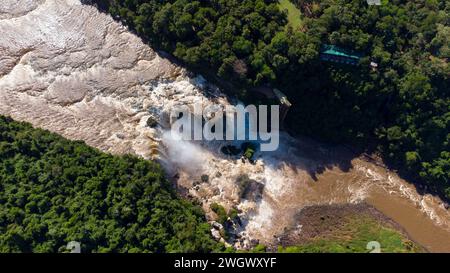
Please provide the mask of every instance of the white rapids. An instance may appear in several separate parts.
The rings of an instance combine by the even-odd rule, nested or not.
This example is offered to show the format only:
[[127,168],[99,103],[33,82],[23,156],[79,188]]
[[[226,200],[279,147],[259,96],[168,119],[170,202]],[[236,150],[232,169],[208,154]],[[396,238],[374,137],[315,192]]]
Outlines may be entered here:
[[[172,140],[163,119],[174,106],[197,102],[226,105],[231,101],[216,88],[205,82],[200,75],[196,77],[159,55],[123,26],[107,15],[97,11],[95,7],[83,5],[77,0],[1,0],[0,8],[0,113],[62,135],[70,139],[83,140],[88,144],[104,151],[117,154],[132,153],[147,159],[158,159],[181,188],[202,203],[209,220],[213,219],[209,204],[216,202],[228,209],[239,208],[243,225],[237,229],[242,238],[234,243],[237,248],[250,248],[252,239],[269,244],[288,227],[294,223],[294,216],[302,207],[319,204],[356,203],[366,200],[385,211],[379,197],[399,202],[413,210],[428,227],[450,235],[450,213],[438,198],[428,195],[420,195],[414,187],[391,172],[359,158],[350,158],[343,149],[326,147],[307,140],[296,140],[283,133],[281,137],[281,147],[277,152],[257,153],[255,164],[221,154],[220,149],[224,142],[183,142]],[[235,180],[243,174],[264,185],[262,200],[242,200]],[[393,214],[414,239],[426,245],[428,240],[420,241],[420,233]],[[162,126],[154,129],[145,126],[149,116],[163,116]],[[208,175],[208,182],[193,185],[203,175]]]

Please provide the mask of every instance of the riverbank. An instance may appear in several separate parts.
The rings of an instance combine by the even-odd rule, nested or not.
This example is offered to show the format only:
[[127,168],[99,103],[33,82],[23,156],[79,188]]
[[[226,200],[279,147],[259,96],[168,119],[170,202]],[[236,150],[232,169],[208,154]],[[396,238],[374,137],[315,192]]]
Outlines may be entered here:
[[278,239],[281,247],[280,251],[285,252],[368,252],[374,250],[368,247],[369,242],[375,245],[379,243],[381,252],[426,252],[427,250],[412,240],[404,229],[397,223],[373,207],[365,203],[355,204],[323,205],[306,207],[300,211],[296,217],[296,223],[294,227],[286,231],[286,233]]
[[[169,127],[169,114],[173,107],[201,101],[207,106],[212,104],[229,105],[231,100],[217,88],[208,84],[200,77],[191,77],[189,72],[159,55],[123,26],[93,7],[81,5],[77,1],[47,0],[37,7],[34,11],[13,20],[0,20],[0,28],[11,40],[0,40],[0,47],[7,48],[6,57],[9,65],[0,79],[0,113],[51,131],[73,140],[83,140],[89,145],[113,154],[134,154],[146,159],[158,160],[175,181],[179,191],[184,191],[196,199],[208,215],[212,203],[217,203],[228,210],[237,209],[243,224],[236,228],[236,233],[243,239],[242,250],[252,246],[253,239],[267,245],[294,225],[294,216],[303,208],[319,205],[368,202],[404,227],[412,238],[432,251],[450,251],[449,213],[438,198],[417,191],[414,186],[388,170],[363,160],[341,147],[330,147],[300,138],[294,138],[284,133],[280,136],[280,149],[272,153],[255,153],[253,163],[223,153],[222,148],[230,143],[216,142],[191,142],[175,141],[167,134]],[[260,200],[241,196],[239,184],[243,175],[263,186]],[[161,123],[155,128],[147,126],[149,117],[161,117]],[[211,89],[218,95],[211,96]]]

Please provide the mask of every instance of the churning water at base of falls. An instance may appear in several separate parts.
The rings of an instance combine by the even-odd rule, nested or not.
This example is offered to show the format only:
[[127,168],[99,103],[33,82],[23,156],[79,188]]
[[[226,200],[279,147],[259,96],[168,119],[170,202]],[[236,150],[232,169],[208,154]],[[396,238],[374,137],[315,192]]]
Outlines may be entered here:
[[[70,139],[84,140],[88,144],[104,151],[118,154],[131,153],[150,159],[158,159],[181,188],[202,203],[209,218],[210,214],[209,204],[216,202],[228,208],[240,208],[243,225],[237,229],[243,239],[236,243],[236,247],[248,247],[252,238],[269,244],[288,227],[294,224],[294,217],[301,208],[309,205],[368,202],[404,227],[412,238],[432,251],[450,251],[450,213],[439,199],[430,195],[422,195],[410,184],[400,178],[394,173],[359,158],[354,158],[344,149],[324,146],[308,140],[294,139],[285,134],[281,135],[279,151],[263,153],[257,151],[254,165],[237,157],[226,156],[219,151],[225,142],[176,142],[167,131],[169,123],[167,114],[176,106],[195,103],[228,105],[229,101],[220,91],[199,78],[191,77],[188,72],[160,56],[124,27],[105,14],[99,13],[94,7],[83,5],[77,0],[2,0],[0,7],[0,113],[60,134]],[[241,200],[236,180],[244,174],[264,186],[261,199]],[[159,128],[148,128],[145,123],[150,116],[163,118]],[[208,175],[208,182],[198,184],[202,175]]]

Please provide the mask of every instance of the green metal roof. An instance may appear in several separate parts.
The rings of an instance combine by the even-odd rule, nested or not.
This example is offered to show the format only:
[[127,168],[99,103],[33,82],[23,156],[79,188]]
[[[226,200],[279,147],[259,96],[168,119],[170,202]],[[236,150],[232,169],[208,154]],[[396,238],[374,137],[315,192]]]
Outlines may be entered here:
[[349,51],[338,47],[333,45],[323,45],[321,51],[322,54],[327,54],[331,55],[338,56],[355,59],[359,60],[361,57],[362,56],[356,53],[350,52]]

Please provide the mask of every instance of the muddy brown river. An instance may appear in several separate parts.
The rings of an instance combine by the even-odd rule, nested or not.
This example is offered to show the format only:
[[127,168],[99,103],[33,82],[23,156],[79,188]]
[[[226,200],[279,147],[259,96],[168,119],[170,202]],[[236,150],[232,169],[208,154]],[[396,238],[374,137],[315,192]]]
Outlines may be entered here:
[[[237,157],[223,155],[220,150],[226,142],[190,142],[176,141],[168,134],[169,120],[165,118],[173,107],[196,102],[224,105],[230,104],[229,99],[201,77],[193,75],[160,56],[124,27],[105,14],[101,14],[94,7],[82,5],[78,0],[1,0],[0,8],[0,114],[10,116],[17,120],[30,122],[35,126],[53,131],[70,139],[83,140],[88,144],[107,152],[118,154],[131,153],[161,162],[171,178],[176,176],[179,188],[200,201],[209,218],[209,204],[217,202],[228,208],[237,207],[244,224],[236,229],[242,238],[233,245],[238,248],[249,248],[252,238],[269,244],[288,227],[293,225],[294,215],[305,206],[327,204],[368,202],[403,227],[412,239],[433,252],[450,252],[450,213],[441,200],[428,194],[422,195],[408,182],[398,177],[395,173],[356,157],[341,147],[329,147],[304,139],[294,139],[284,133],[281,137],[281,148],[275,152],[265,153],[257,152],[255,164],[244,162]],[[236,180],[244,174],[264,185],[261,200],[245,200],[240,198]],[[159,128],[146,127],[148,117],[163,117]],[[208,182],[194,185],[201,175],[208,175]]]

